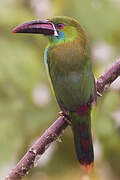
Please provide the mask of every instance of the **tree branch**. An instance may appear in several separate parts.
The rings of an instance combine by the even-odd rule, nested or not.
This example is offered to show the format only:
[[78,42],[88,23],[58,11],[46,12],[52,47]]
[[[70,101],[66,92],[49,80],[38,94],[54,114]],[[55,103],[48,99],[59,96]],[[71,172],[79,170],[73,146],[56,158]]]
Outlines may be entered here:
[[[69,125],[69,123],[65,116],[60,116],[44,133],[32,146],[24,156],[18,163],[15,168],[12,169],[9,174],[5,179],[6,180],[19,180],[26,175],[28,171],[33,167],[35,162],[35,157],[36,159],[37,155],[42,155],[51,143],[57,139],[65,128]],[[102,75],[98,78],[97,83],[97,90],[100,94],[101,93],[108,88],[113,81],[119,76],[120,76],[120,59],[114,63],[112,67],[111,67]]]
[[118,76],[120,76],[120,59],[118,59],[105,73],[98,78],[97,83],[97,90],[100,94],[101,93],[105,90],[108,89],[112,82],[116,79],[117,79]]

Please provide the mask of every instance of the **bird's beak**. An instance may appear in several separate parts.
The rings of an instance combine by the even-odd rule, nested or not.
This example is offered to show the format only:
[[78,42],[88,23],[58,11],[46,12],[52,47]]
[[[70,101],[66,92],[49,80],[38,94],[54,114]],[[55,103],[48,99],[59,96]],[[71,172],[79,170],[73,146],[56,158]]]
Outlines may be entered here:
[[19,25],[13,29],[12,33],[26,33],[37,34],[41,34],[51,36],[58,36],[58,33],[53,23],[48,20],[35,20],[22,24]]

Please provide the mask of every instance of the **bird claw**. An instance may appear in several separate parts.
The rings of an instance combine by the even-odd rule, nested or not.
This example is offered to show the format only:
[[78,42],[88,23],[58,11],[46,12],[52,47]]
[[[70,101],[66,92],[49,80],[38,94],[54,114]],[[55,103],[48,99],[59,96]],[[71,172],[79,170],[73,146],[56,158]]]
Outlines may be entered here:
[[60,113],[59,111],[59,116],[65,117],[64,118],[64,119],[70,126],[71,124],[71,123],[69,119],[69,113],[61,111]]

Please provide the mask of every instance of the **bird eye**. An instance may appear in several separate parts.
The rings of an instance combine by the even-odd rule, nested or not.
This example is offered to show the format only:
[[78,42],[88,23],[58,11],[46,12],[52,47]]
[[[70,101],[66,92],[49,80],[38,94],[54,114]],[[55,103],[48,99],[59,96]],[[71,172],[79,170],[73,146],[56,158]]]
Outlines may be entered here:
[[58,29],[63,29],[64,28],[64,24],[60,23],[55,25],[57,26]]

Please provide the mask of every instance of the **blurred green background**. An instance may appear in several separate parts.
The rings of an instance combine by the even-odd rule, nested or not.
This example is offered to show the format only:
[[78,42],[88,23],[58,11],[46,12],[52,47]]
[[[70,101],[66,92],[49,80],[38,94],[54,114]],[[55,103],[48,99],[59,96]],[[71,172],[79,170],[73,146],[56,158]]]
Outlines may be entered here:
[[[87,32],[91,49],[91,57],[93,61],[93,67],[96,78],[108,68],[116,59],[120,57],[120,0],[56,0],[23,0],[19,1],[15,0],[0,0],[0,179],[3,179],[8,172],[24,154],[33,142],[55,121],[58,116],[59,108],[51,92],[43,61],[43,54],[45,47],[47,44],[47,39],[39,35],[12,35],[11,32],[14,27],[19,24],[25,22],[35,19],[44,18],[57,15],[64,15],[76,18]],[[72,133],[70,127],[66,129],[62,136],[57,142],[53,143],[43,156],[42,156],[37,164],[23,180],[60,180],[58,179],[69,180],[77,179],[84,180],[116,180],[120,179],[120,79],[117,79],[109,89],[103,93],[103,97],[98,99],[98,104],[96,108],[93,107],[92,120],[92,126],[95,154],[95,162],[94,169],[91,175],[88,175],[81,170],[75,156]]]

